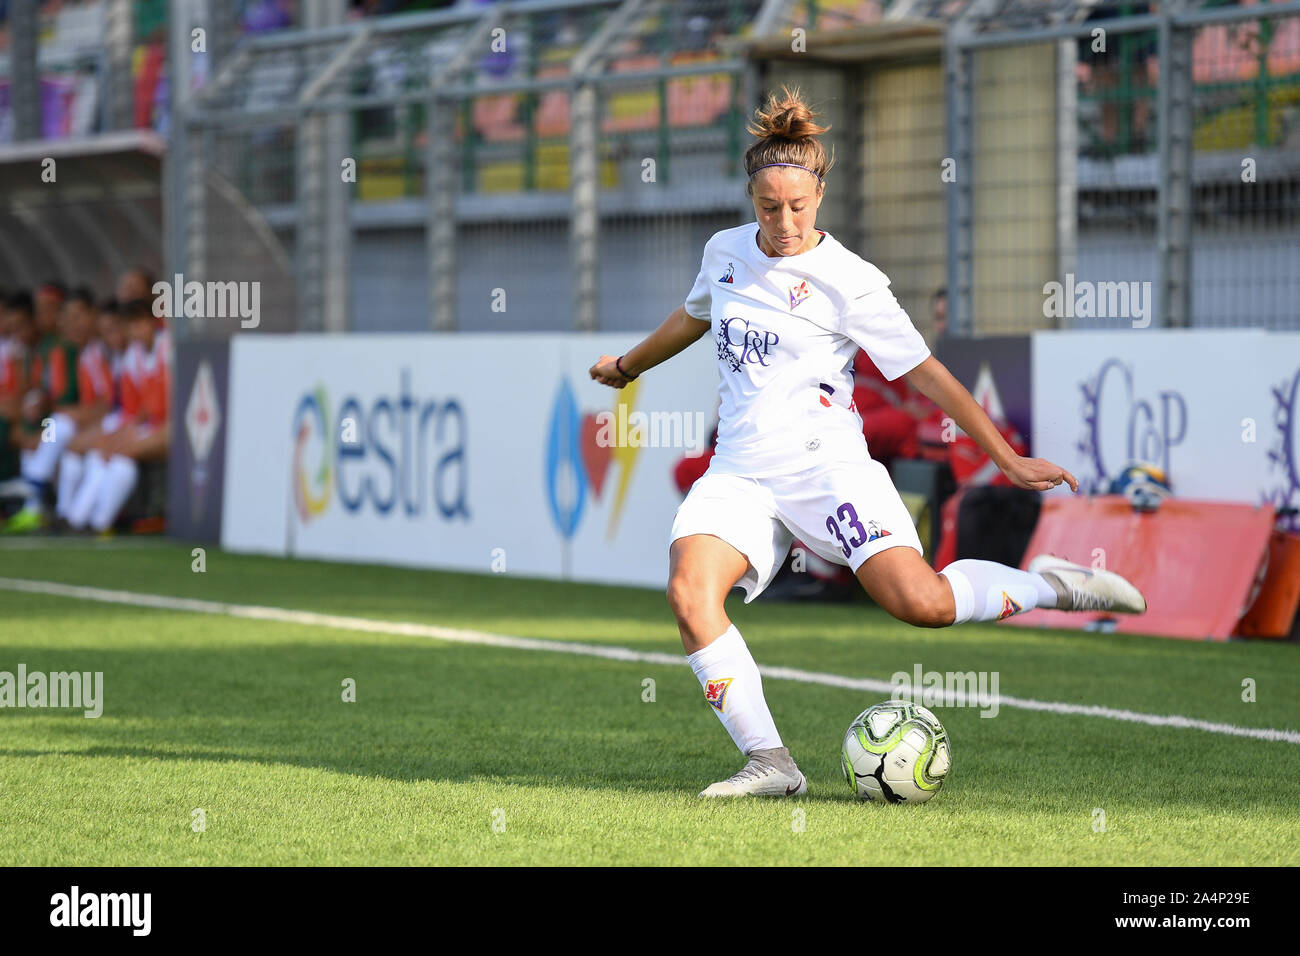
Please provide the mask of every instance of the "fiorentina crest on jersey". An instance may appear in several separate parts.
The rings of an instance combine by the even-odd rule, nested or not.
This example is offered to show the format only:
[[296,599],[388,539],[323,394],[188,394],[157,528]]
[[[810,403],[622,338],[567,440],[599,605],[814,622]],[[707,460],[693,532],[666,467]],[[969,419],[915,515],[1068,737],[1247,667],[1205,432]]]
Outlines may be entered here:
[[797,284],[790,287],[789,291],[790,303],[790,308],[793,309],[810,296],[812,292],[810,284],[806,278]]
[[733,678],[726,678],[717,680],[707,680],[705,684],[705,696],[708,703],[721,713],[724,709],[725,697]]
[[1017,613],[1023,610],[1022,605],[1013,600],[1004,590],[1002,594],[1003,600],[1003,605],[1002,610],[998,617],[998,621],[1002,619]]

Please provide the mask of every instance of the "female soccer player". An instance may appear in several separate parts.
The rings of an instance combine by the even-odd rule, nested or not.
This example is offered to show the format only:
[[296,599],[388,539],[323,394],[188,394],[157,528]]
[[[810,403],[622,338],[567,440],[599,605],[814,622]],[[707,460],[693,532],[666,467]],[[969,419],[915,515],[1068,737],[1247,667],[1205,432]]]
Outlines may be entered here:
[[1066,483],[1077,492],[1077,479],[1056,463],[1017,456],[967,390],[934,358],[879,271],[814,225],[830,163],[818,135],[826,131],[796,91],[785,90],[759,110],[744,161],[757,222],[716,233],[705,246],[701,269],[688,299],[659,328],[622,356],[602,356],[589,372],[594,380],[618,389],[712,332],[720,369],[720,417],[716,455],[677,511],[671,534],[668,598],[691,666],[718,717],[748,761],[740,772],[705,789],[699,796],[804,795],[807,783],[782,742],[763,696],[760,674],[745,642],[724,611],[724,598],[738,582],[751,602],[771,581],[796,536],[822,557],[849,566],[874,601],[903,622],[928,627],[997,620],[1038,607],[1142,613],[1147,603],[1135,587],[1118,575],[1043,556],[1034,559],[1028,572],[984,560],[958,560],[937,573],[926,563],[917,532],[885,468],[870,457],[852,399],[852,359],[863,348],[889,381],[904,375],[986,451],[1017,487],[1042,491]]

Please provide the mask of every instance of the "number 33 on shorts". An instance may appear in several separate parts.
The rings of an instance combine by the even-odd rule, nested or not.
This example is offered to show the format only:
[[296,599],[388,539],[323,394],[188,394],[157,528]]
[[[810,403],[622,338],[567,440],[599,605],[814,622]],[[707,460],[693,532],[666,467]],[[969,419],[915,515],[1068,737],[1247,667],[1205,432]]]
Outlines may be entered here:
[[[846,502],[838,507],[833,515],[826,517],[826,527],[836,539],[843,554],[846,559],[851,556],[853,549],[860,547],[864,544],[890,535],[889,531],[882,529],[875,520],[869,521],[867,526],[863,526],[852,503]],[[846,540],[844,529],[848,529],[849,535]]]

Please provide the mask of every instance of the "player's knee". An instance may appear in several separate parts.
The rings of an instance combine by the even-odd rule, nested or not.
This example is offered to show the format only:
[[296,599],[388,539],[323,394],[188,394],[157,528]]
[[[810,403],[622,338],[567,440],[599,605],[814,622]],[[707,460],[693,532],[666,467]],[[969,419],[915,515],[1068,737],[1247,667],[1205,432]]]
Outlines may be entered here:
[[691,628],[698,624],[707,623],[721,610],[726,591],[719,592],[716,583],[704,576],[679,571],[671,575],[667,590],[667,600],[678,623]]
[[897,603],[894,613],[899,619],[918,627],[940,628],[951,625],[954,621],[954,611],[950,597],[937,588],[930,587],[912,586],[907,588],[897,595]]
[[698,582],[692,582],[687,574],[675,573],[670,579],[666,593],[669,605],[677,621],[682,624],[687,623],[697,615],[701,602]]

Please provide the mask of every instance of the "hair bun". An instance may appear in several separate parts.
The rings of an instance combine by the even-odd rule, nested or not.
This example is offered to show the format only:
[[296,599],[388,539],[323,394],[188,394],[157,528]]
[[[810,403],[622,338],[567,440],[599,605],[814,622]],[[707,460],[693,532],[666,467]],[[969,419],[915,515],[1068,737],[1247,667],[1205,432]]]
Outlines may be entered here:
[[812,138],[830,129],[815,122],[815,114],[803,100],[797,87],[793,90],[783,87],[780,95],[771,94],[765,106],[756,111],[756,122],[749,126],[748,131],[754,136],[787,140],[799,140]]
[[[784,86],[779,94],[769,94],[763,107],[756,110],[754,120],[748,125],[748,132],[757,138],[745,151],[743,162],[746,175],[752,177],[761,169],[770,165],[796,166],[807,170],[820,181],[819,188],[824,184],[825,176],[834,163],[818,137],[831,128],[815,122],[816,113],[806,104],[797,87],[793,89]],[[753,181],[746,185],[747,194],[753,196]]]

